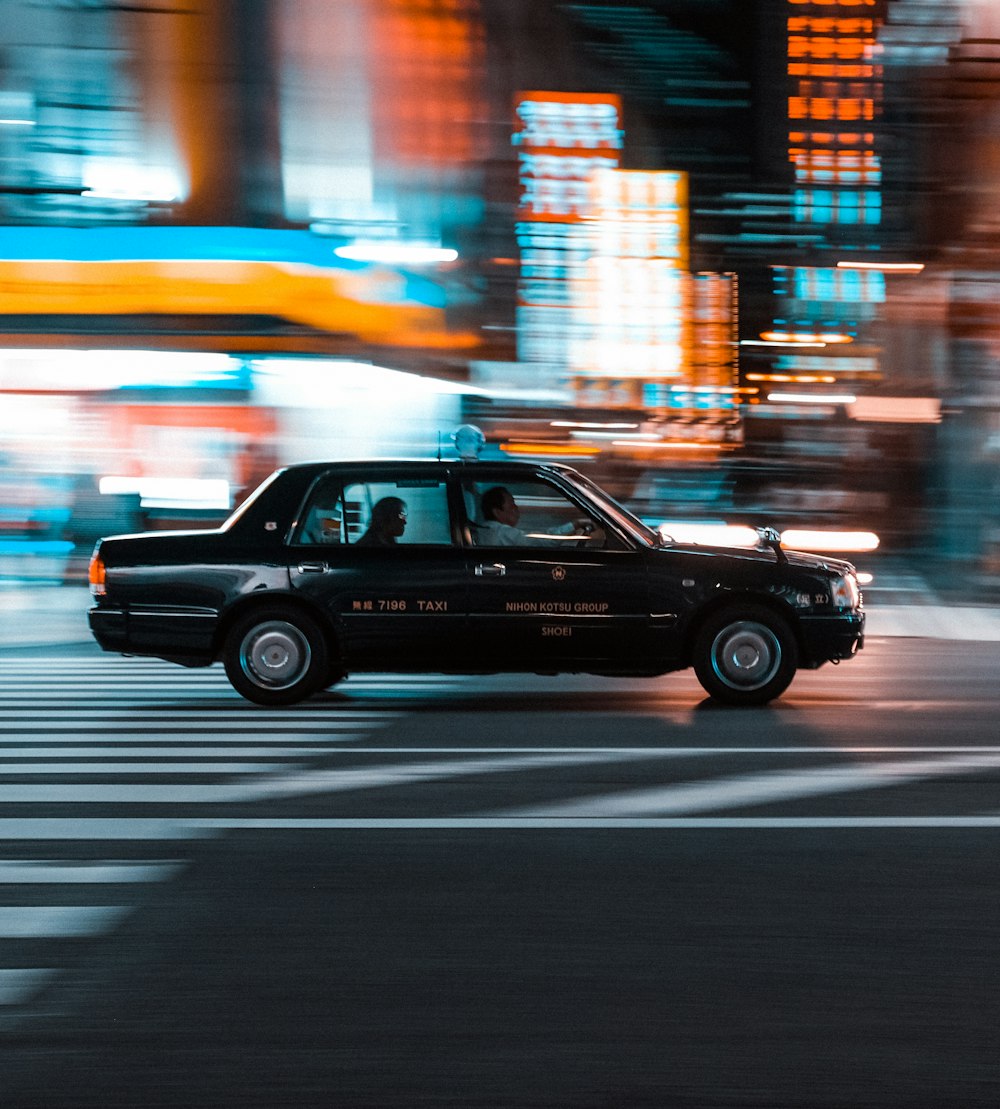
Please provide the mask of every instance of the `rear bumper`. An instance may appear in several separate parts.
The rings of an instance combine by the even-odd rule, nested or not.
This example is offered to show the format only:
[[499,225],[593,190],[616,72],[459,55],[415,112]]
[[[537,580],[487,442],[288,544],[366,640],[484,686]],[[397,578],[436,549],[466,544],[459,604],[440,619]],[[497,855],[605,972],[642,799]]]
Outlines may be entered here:
[[90,608],[88,612],[88,621],[90,629],[99,646],[105,651],[116,652],[127,652],[127,617],[124,610],[116,608]]
[[817,666],[825,662],[851,659],[864,645],[865,613],[860,612],[825,616],[803,616],[800,621],[803,655],[803,664]]
[[212,657],[215,632],[218,626],[219,614],[213,609],[159,606],[133,606],[129,608],[110,606],[97,606],[87,611],[90,629],[100,647],[107,651],[161,657],[179,657],[194,659],[208,659]]

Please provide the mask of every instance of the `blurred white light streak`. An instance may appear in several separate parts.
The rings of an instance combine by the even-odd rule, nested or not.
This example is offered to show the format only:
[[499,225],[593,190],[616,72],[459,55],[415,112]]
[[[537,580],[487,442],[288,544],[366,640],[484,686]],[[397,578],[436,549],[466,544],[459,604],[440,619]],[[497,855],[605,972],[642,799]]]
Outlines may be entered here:
[[618,423],[614,422],[583,422],[556,420],[550,422],[550,426],[555,427],[575,428],[584,429],[634,429],[639,427],[639,424],[623,422]]
[[773,392],[768,394],[767,399],[771,402],[816,404],[821,405],[853,404],[857,398],[852,394],[817,394]]
[[785,339],[780,340],[776,339],[770,340],[741,340],[739,345],[749,347],[794,347],[798,349],[804,348],[809,349],[818,349],[825,348],[827,344],[824,342],[806,342],[801,340]]
[[[658,532],[676,542],[718,547],[755,548],[760,542],[756,529],[745,525],[730,524],[723,521],[709,522],[665,521],[657,526]],[[814,529],[791,529],[780,533],[781,544],[784,548],[814,552],[867,552],[877,549],[880,541],[878,536],[873,532]],[[867,584],[872,580],[872,574],[858,574],[858,581]]]
[[922,263],[904,263],[870,262],[841,261],[836,264],[838,269],[871,270],[885,272],[918,273],[923,271],[926,266]]
[[458,257],[458,252],[454,249],[393,242],[359,242],[335,248],[334,254],[341,258],[354,261],[373,262],[391,265],[423,265],[455,261]]
[[231,506],[229,481],[222,479],[190,479],[114,476],[109,475],[99,479],[99,492],[103,495],[139,494],[142,507],[157,507],[228,510]]
[[731,525],[723,523],[692,523],[672,521],[660,524],[658,529],[662,535],[680,543],[689,543],[706,546],[752,548],[757,545],[759,538],[755,529],[745,525]]
[[251,365],[255,377],[269,377],[285,381],[289,403],[295,399],[295,390],[302,390],[312,407],[340,400],[344,389],[369,389],[383,393],[413,392],[427,394],[489,396],[492,392],[468,384],[401,371],[365,362],[349,360],[294,358],[254,359]]
[[704,450],[717,445],[709,442],[663,441],[656,442],[642,441],[631,439],[617,439],[612,441],[613,446],[631,447],[635,448],[671,450],[676,449],[691,449]]
[[655,443],[659,438],[658,434],[637,432],[631,435],[623,436],[620,431],[601,431],[594,429],[574,429],[569,432],[573,438],[611,440],[638,443],[651,442]]
[[85,168],[83,197],[145,202],[168,203],[182,199],[184,190],[178,174],[168,167],[142,166],[123,163],[119,160],[94,160]]
[[139,350],[52,350],[25,348],[14,348],[0,351],[0,389],[30,388],[46,390],[79,392],[141,386],[172,385],[196,385],[225,379],[238,370],[241,361],[229,355],[209,352],[182,352]]
[[879,537],[875,533],[866,531],[838,531],[791,529],[781,533],[782,546],[794,549],[821,552],[868,552],[877,549],[880,543]]

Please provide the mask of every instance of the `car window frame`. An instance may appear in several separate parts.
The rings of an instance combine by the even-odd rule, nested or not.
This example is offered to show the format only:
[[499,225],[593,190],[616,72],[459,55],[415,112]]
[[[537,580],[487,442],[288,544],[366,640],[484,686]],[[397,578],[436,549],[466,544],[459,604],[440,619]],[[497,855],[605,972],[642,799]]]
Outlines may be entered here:
[[[504,548],[482,546],[473,542],[474,520],[470,519],[466,508],[464,483],[471,479],[476,485],[493,484],[500,485],[539,481],[552,487],[567,499],[584,515],[598,518],[606,531],[610,531],[621,541],[623,550],[634,551],[641,547],[636,537],[622,527],[617,517],[608,510],[600,497],[585,498],[569,477],[557,470],[529,467],[523,471],[511,471],[502,467],[494,467],[487,463],[469,463],[455,477],[457,505],[460,514],[463,544],[476,550],[513,550],[530,548]],[[605,546],[602,550],[616,550]]]
[[[375,466],[354,465],[342,466],[335,464],[320,473],[312,480],[303,496],[287,532],[286,545],[295,548],[322,546],[341,551],[354,551],[357,547],[357,541],[326,544],[300,539],[301,534],[319,485],[335,477],[339,488],[338,500],[343,502],[345,490],[356,484],[388,484],[405,480],[409,476],[413,482],[431,482],[444,489],[444,504],[448,514],[449,542],[431,543],[405,542],[397,545],[402,550],[409,549],[425,551],[460,549],[464,547],[451,488],[451,472],[435,463],[429,468],[414,467],[411,463],[403,463],[401,468],[395,468],[391,462],[380,462]],[[401,496],[405,501],[405,485]],[[361,551],[370,549],[362,546]]]

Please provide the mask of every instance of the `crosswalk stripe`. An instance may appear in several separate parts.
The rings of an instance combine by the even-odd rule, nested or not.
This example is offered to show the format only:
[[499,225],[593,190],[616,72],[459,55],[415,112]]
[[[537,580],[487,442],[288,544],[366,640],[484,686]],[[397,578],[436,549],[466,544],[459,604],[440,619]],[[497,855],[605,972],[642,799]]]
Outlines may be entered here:
[[[161,814],[165,803],[259,799],[261,781],[279,797],[288,794],[272,784],[308,779],[307,766],[396,722],[406,714],[403,707],[358,703],[358,699],[390,697],[401,705],[454,688],[456,682],[438,677],[375,677],[350,681],[349,697],[318,698],[287,708],[264,708],[245,701],[232,689],[221,668],[192,672],[158,660],[71,660],[38,657],[0,660],[0,804],[39,805],[72,805],[72,811],[58,817],[0,816],[0,840],[9,851],[0,861],[0,884],[5,891],[0,911],[0,980],[0,1009],[15,1017],[61,973],[62,956],[39,960],[39,965],[17,965],[16,953],[49,949],[41,945],[105,934],[119,927],[150,885],[175,878],[187,864],[177,857],[186,841],[212,839],[217,830],[165,816],[125,817],[115,814],[116,806],[152,805]],[[172,851],[170,859],[114,859],[114,847],[137,843]],[[58,891],[75,886],[91,904],[65,905]],[[97,818],[81,815],[102,802],[112,807]],[[17,903],[16,891],[30,892],[32,904]]]
[[17,905],[13,906],[0,906],[0,939],[49,938],[66,938],[95,935],[112,930],[131,911],[129,906],[113,905],[81,906]]
[[73,776],[134,775],[138,776],[171,775],[220,775],[233,776],[243,774],[272,773],[279,769],[290,770],[293,764],[268,762],[222,762],[214,761],[194,762],[131,762],[125,761],[111,762],[104,759],[87,762],[51,762],[43,763],[9,762],[3,761],[6,754],[0,746],[0,784],[5,777],[28,775]]
[[[97,720],[75,725],[68,719],[60,732],[52,732],[53,722],[39,722],[16,727],[0,725],[0,743],[7,737],[34,737],[45,735],[107,737],[112,734],[142,738],[147,737],[146,726],[152,722],[148,718],[139,717],[103,723]],[[244,722],[228,721],[213,722],[210,732],[191,728],[182,721],[176,721],[173,730],[169,728],[170,720],[158,719],[154,722],[163,736],[193,737],[193,743],[231,734],[242,739],[250,731],[259,730],[261,721],[252,719]],[[342,730],[335,721],[314,721],[303,725],[297,732],[291,734],[292,739],[313,734],[324,737],[338,736],[342,743],[376,730],[370,727],[363,733],[352,730]],[[265,738],[270,742],[273,737],[265,732]],[[287,727],[290,721],[281,721],[281,725]]]
[[24,860],[0,859],[0,884],[124,884],[160,881],[176,876],[183,867],[183,863],[170,860],[148,861],[128,861],[88,860],[69,862],[62,860]]
[[92,843],[143,841],[177,842],[205,838],[209,828],[162,817],[117,817],[89,818],[75,817],[32,817],[0,818],[0,840],[12,842],[43,841],[87,842]]
[[[398,710],[387,711],[374,709],[370,712],[363,710],[309,712],[305,711],[300,714],[288,711],[261,709],[239,713],[222,712],[210,705],[206,705],[185,715],[181,721],[185,727],[202,720],[211,721],[213,729],[218,717],[222,718],[220,722],[248,725],[256,725],[262,722],[294,725],[295,729],[314,724],[358,727],[390,723],[403,715]],[[131,714],[142,714],[144,719],[163,723],[173,717],[176,710],[168,705],[154,702],[142,702],[132,707]],[[29,718],[16,719],[14,715],[32,707],[27,706],[6,712],[0,705],[0,722],[7,730],[39,723]],[[120,713],[114,718],[110,713],[96,710],[86,717],[101,720],[106,717],[121,722],[133,722],[128,714]],[[72,721],[75,715],[69,708],[58,712],[45,712],[46,717]]]
[[[60,735],[54,742],[45,745],[14,747],[0,746],[0,773],[19,773],[22,763],[13,760],[30,759],[45,759],[50,761],[36,765],[50,767],[49,772],[61,772],[52,769],[57,760],[69,758],[85,758],[102,759],[116,755],[131,758],[217,758],[221,756],[267,758],[311,757],[339,750],[347,738],[363,738],[363,733],[353,733],[349,736],[338,736],[335,743],[317,742],[311,745],[293,746],[302,743],[302,736],[295,734],[288,736],[288,746],[202,746],[218,738],[215,733],[203,733],[197,738],[179,734],[174,745],[140,747],[124,742],[71,746],[78,743],[78,738],[68,739]],[[144,733],[144,740],[165,738]],[[192,763],[192,767],[208,765]],[[267,736],[268,741],[273,741],[275,737]],[[196,744],[196,750],[188,749]]]
[[42,989],[47,982],[59,972],[54,968],[0,968],[0,1006],[9,1006],[21,1004]]

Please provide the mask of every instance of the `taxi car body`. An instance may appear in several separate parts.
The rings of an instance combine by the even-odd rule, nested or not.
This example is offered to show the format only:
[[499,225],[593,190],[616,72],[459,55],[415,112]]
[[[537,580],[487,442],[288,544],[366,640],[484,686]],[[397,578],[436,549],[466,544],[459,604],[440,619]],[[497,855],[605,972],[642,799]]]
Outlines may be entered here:
[[[90,629],[103,650],[202,667],[221,660],[236,691],[263,705],[292,704],[357,672],[521,672],[653,676],[693,666],[708,694],[730,704],[762,704],[783,693],[797,670],[851,658],[863,644],[864,612],[853,567],[847,562],[782,550],[773,533],[757,549],[736,550],[677,544],[646,526],[585,476],[563,465],[520,462],[389,460],[293,464],[273,473],[218,529],[108,537],[98,541],[91,561]],[[515,504],[499,528],[483,516],[483,504],[499,494]],[[378,539],[373,532],[388,508],[390,535]]]

